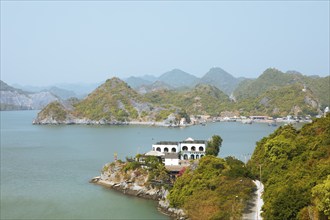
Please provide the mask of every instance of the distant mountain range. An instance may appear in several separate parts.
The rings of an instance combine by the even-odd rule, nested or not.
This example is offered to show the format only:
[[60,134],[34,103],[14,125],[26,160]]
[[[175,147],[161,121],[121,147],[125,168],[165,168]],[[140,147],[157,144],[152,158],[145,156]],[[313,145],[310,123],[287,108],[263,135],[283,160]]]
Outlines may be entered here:
[[50,92],[59,97],[63,99],[69,98],[72,97],[83,98],[93,91],[96,87],[100,85],[102,83],[84,84],[78,84],[73,83],[71,84],[65,83],[61,83],[63,84],[57,84],[50,86],[32,86],[26,85],[28,86],[24,86],[17,84],[13,84],[12,87],[20,89],[24,91],[37,93],[36,92],[46,91]]
[[[74,99],[64,102],[67,97],[61,98],[48,91],[37,93],[26,92],[9,86],[1,81],[1,110],[20,109],[37,109],[52,101],[59,101],[57,106],[73,118],[83,118],[92,120],[121,121],[139,120],[144,121],[153,120],[157,121],[165,120],[168,116],[182,112],[194,115],[208,115],[217,116],[225,112],[232,112],[243,115],[267,115],[277,117],[289,115],[315,115],[320,113],[326,106],[330,106],[330,77],[306,76],[295,71],[289,71],[285,73],[273,68],[266,69],[257,79],[250,79],[236,78],[220,68],[212,68],[201,79],[177,69],[167,72],[159,77],[146,76],[142,77],[131,77],[127,79],[127,84],[118,78],[108,80],[82,100]],[[53,88],[53,92],[59,94],[57,90]],[[31,101],[36,99],[40,97],[39,101]]]
[[[82,100],[60,101],[50,104],[39,113],[36,123],[46,124],[49,123],[83,123],[110,124],[120,122],[124,122],[137,121],[141,122],[156,121],[178,121],[182,115],[204,115],[219,116],[224,113],[233,112],[237,115],[266,115],[276,117],[281,117],[289,115],[301,116],[306,115],[318,115],[324,107],[330,105],[330,81],[329,77],[308,77],[301,74],[289,72],[284,73],[276,69],[268,69],[256,79],[247,79],[240,82],[231,97],[216,87],[214,82],[207,84],[199,83],[192,88],[180,89],[166,88],[166,83],[161,81],[155,81],[162,87],[142,94],[133,89],[125,82],[117,78],[110,79],[96,89]],[[222,69],[211,69],[210,73],[206,75],[206,79],[210,78],[216,71],[216,76]],[[173,72],[169,72],[164,77],[168,83],[171,83],[169,77]],[[174,72],[182,74],[185,78],[191,76],[176,70]],[[231,77],[223,73],[227,77],[227,81],[230,81]]]
[[61,100],[56,96],[50,92],[46,91],[34,93],[32,92],[27,92],[20,89],[17,89],[8,85],[4,82],[0,80],[0,91],[1,95],[0,98],[1,110],[30,110],[41,109],[51,102]]
[[[183,89],[192,88],[198,84],[205,84],[212,85],[229,95],[236,89],[239,83],[246,78],[236,78],[224,70],[218,67],[214,67],[209,70],[201,79],[193,75],[183,71],[179,69],[174,69],[165,73],[158,77],[152,77],[154,78],[146,77],[130,77],[123,80],[126,82],[133,88],[144,93],[157,90],[157,84],[160,85],[162,90],[164,87],[183,90]],[[158,83],[155,85],[153,84]]]

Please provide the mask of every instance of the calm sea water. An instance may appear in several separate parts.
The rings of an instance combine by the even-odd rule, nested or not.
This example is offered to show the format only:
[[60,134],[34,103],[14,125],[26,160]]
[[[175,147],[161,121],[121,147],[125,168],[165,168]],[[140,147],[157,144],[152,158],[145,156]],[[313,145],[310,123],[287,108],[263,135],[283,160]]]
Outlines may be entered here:
[[168,217],[157,212],[157,202],[123,195],[123,194],[89,183],[90,178],[99,175],[103,165],[114,160],[114,152],[118,153],[118,158],[124,160],[126,156],[134,156],[135,154],[149,151],[153,143],[164,140],[174,141],[183,140],[189,137],[196,139],[207,139],[217,133],[224,139],[220,154],[221,157],[232,155],[244,161],[246,156],[253,152],[256,141],[269,134],[276,128],[262,124],[245,125],[240,123],[227,122],[206,124],[208,126],[194,126],[186,128],[165,128],[142,126],[42,126],[32,125],[32,121],[37,115],[37,111],[15,111],[13,112],[1,112],[1,219],[168,219]]

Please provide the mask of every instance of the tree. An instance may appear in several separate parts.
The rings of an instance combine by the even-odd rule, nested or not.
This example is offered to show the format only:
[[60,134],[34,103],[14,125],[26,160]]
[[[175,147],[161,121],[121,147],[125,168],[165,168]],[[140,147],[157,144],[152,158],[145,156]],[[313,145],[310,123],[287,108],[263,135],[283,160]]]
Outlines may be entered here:
[[209,155],[218,156],[219,152],[220,152],[220,148],[222,144],[222,138],[218,135],[213,135],[211,139],[207,142],[206,153],[206,155]]
[[316,185],[312,190],[312,195],[315,203],[319,211],[324,213],[323,214],[326,216],[330,216],[330,175],[328,175],[326,180],[323,181],[323,183]]

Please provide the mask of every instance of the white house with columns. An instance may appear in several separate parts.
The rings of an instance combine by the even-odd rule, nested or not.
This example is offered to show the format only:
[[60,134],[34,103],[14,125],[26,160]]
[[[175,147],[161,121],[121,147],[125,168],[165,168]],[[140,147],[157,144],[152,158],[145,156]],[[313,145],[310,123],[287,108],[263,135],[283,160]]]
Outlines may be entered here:
[[[176,154],[179,160],[192,160],[199,159],[204,156],[205,156],[206,145],[206,141],[204,140],[195,140],[191,138],[187,138],[186,140],[179,142],[162,141],[152,145],[152,151],[155,151],[163,153],[169,155],[169,153]],[[174,160],[173,155],[171,155],[171,159]],[[165,159],[166,161],[166,156]]]

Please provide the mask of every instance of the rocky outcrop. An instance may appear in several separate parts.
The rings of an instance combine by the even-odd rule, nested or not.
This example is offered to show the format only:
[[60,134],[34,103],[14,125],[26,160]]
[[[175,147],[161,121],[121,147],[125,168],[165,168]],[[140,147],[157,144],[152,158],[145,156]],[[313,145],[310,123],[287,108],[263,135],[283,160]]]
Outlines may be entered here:
[[183,209],[179,209],[170,207],[169,201],[165,199],[166,200],[160,200],[158,204],[159,211],[160,211],[176,219],[187,219],[187,216]]
[[166,194],[166,190],[162,187],[157,186],[148,182],[148,178],[149,174],[147,170],[142,168],[137,169],[133,170],[128,170],[124,171],[125,163],[115,162],[117,163],[106,164],[103,169],[103,170],[99,179],[96,183],[105,186],[122,192],[125,194],[141,197],[154,200],[163,199]]
[[112,189],[119,191],[125,194],[159,201],[159,205],[158,207],[159,211],[172,217],[176,219],[186,219],[186,216],[183,210],[170,207],[168,200],[166,198],[169,192],[162,185],[157,182],[149,181],[149,173],[147,169],[141,168],[130,170],[125,169],[126,163],[115,162],[113,163],[109,163],[104,166],[100,176],[93,178],[90,182]]

